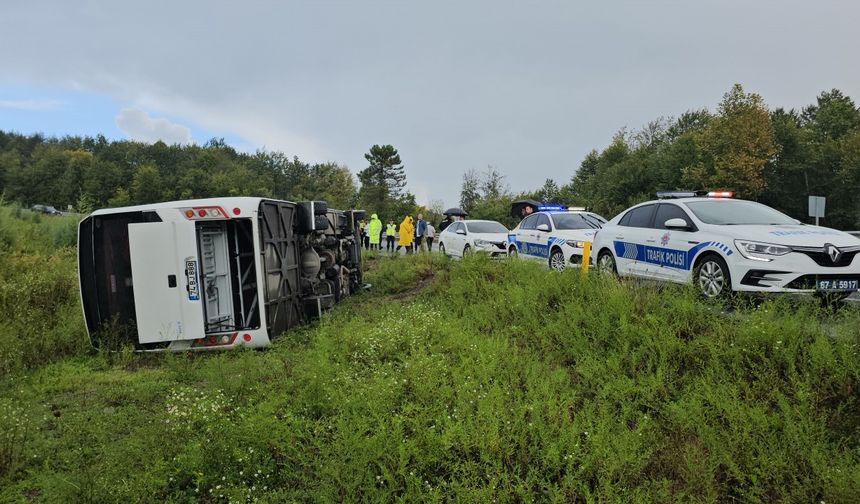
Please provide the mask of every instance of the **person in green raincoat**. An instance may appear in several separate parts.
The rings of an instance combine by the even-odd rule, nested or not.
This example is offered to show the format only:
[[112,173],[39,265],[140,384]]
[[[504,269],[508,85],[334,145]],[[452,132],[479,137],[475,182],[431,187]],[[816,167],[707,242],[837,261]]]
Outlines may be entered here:
[[372,214],[367,227],[369,238],[370,250],[379,250],[379,248],[382,230],[382,222],[378,217],[376,213]]

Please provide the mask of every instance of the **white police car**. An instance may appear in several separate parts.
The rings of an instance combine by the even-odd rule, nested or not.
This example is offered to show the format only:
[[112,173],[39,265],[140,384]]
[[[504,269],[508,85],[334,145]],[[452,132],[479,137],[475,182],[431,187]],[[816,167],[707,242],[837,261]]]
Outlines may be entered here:
[[584,242],[592,240],[596,232],[607,221],[599,215],[585,211],[570,211],[562,207],[539,207],[539,211],[525,217],[508,235],[508,253],[511,257],[515,255],[532,259],[545,260],[551,268],[560,270],[569,265],[580,265],[582,261]]
[[439,234],[439,250],[444,254],[454,257],[463,257],[473,252],[483,252],[495,256],[506,255],[506,241],[508,230],[505,226],[496,221],[482,220],[463,220],[454,222]]
[[855,258],[860,250],[860,239],[838,230],[804,224],[770,207],[750,201],[731,199],[731,192],[658,193],[659,199],[634,206],[615,217],[598,232],[593,244],[592,257],[599,271],[683,283],[693,281],[705,297],[717,297],[732,291],[789,292],[817,292],[842,297],[860,288],[860,259]]

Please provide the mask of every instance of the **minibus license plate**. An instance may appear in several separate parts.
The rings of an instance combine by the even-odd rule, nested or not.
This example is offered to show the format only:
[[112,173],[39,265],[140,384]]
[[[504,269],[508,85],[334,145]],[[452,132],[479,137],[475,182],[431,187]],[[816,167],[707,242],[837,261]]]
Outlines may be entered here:
[[199,300],[199,285],[197,279],[197,261],[192,259],[186,259],[185,264],[185,270],[187,282],[187,288],[189,300]]

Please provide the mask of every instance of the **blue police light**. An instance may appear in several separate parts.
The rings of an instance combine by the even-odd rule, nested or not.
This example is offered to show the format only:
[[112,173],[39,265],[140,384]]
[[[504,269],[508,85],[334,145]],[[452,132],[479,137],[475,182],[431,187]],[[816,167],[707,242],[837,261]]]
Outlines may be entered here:
[[538,206],[537,211],[567,211],[568,206],[559,204],[549,203]]

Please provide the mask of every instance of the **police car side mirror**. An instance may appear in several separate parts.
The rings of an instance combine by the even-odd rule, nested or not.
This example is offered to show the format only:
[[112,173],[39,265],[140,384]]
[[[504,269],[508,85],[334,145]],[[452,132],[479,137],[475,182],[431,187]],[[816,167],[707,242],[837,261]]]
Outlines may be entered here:
[[458,229],[456,232],[456,234],[461,235],[465,235],[467,234],[465,230],[461,229]]
[[549,232],[550,230],[549,226],[546,224],[539,224],[536,229],[539,231],[545,232]]
[[673,218],[665,221],[664,226],[665,228],[670,229],[689,230],[690,228],[685,220],[680,218]]

